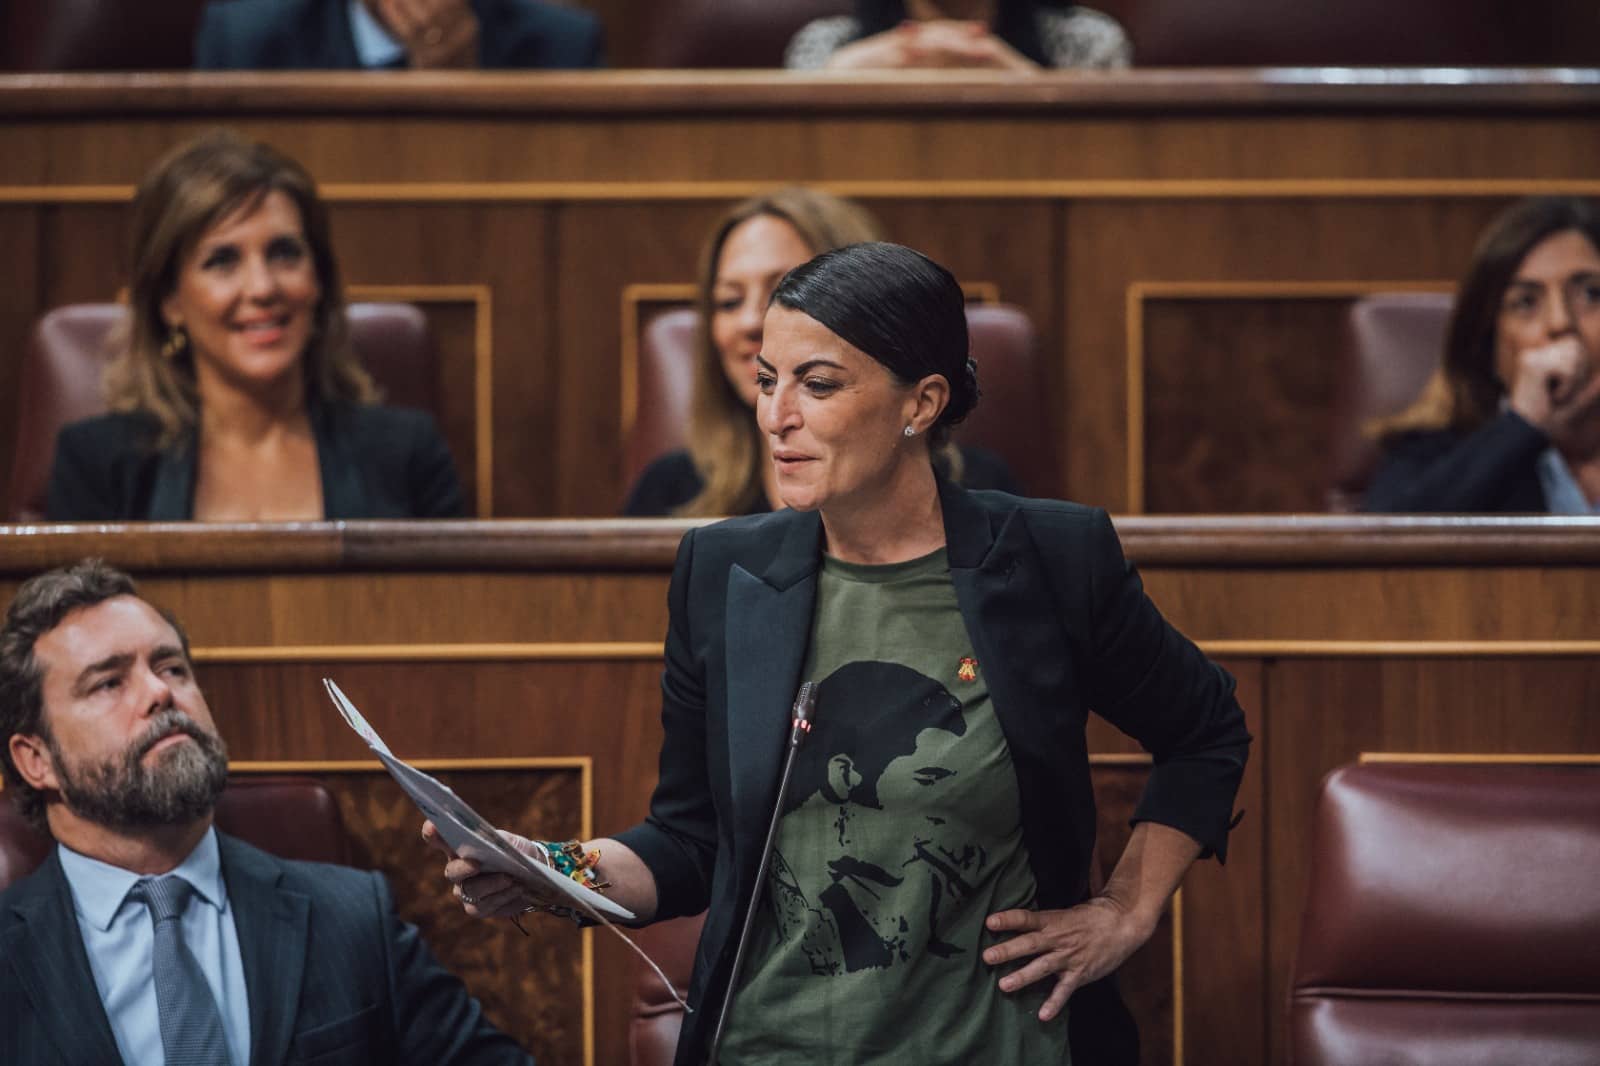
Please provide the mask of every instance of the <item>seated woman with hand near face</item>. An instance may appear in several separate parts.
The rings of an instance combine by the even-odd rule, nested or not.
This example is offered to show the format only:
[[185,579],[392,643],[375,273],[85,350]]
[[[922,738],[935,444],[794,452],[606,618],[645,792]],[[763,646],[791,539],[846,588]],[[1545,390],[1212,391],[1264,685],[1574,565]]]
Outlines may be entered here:
[[[687,449],[669,452],[647,466],[629,492],[622,512],[627,516],[713,516],[760,513],[782,507],[767,441],[755,423],[757,356],[761,349],[764,321],[772,291],[785,273],[821,252],[880,238],[881,226],[862,206],[819,191],[793,185],[734,205],[714,226],[701,258],[696,305],[700,318],[696,341],[695,378]],[[992,452],[946,444],[934,451],[940,472],[968,487],[1019,491],[1008,469]]]
[[856,15],[819,18],[805,25],[789,43],[784,57],[788,69],[865,69],[958,68],[1004,70],[1026,73],[1052,68],[1125,69],[1131,62],[1131,45],[1116,19],[1085,7],[1047,8],[1035,0],[856,0]]
[[55,521],[194,520],[227,522],[458,516],[463,504],[454,465],[432,417],[423,412],[374,406],[375,387],[346,344],[341,280],[330,242],[327,214],[306,171],[269,147],[220,131],[179,146],[140,185],[134,204],[129,327],[124,346],[106,373],[105,388],[112,413],[66,426],[58,437],[47,511]]
[[1587,200],[1546,197],[1523,200],[1498,217],[1482,238],[1455,302],[1442,364],[1419,399],[1408,410],[1373,427],[1382,440],[1383,457],[1364,498],[1364,509],[1377,512],[1499,512],[1587,514],[1600,510],[1600,213]]

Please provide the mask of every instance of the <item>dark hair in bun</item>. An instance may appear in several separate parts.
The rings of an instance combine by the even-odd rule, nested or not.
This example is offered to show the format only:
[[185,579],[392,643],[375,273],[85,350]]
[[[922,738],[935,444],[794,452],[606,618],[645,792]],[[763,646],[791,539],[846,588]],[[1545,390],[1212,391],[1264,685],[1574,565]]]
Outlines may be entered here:
[[848,245],[819,255],[786,274],[773,293],[772,303],[803,313],[884,366],[901,384],[911,384],[931,374],[943,375],[950,384],[950,399],[933,428],[933,444],[947,441],[950,429],[970,414],[979,397],[975,362],[971,360],[963,291],[951,272],[913,249],[884,241]]

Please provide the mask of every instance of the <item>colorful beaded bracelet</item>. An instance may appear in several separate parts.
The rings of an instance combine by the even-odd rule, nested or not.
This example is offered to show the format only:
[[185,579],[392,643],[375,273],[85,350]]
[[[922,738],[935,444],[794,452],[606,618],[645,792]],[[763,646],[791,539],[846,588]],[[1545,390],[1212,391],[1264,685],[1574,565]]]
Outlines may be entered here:
[[[601,856],[598,848],[585,852],[579,840],[559,841],[531,841],[549,868],[594,891],[602,892],[611,885],[600,879],[595,871]],[[560,904],[540,903],[532,903],[523,913],[536,912],[547,913],[581,924],[589,917],[580,909]],[[518,921],[518,928],[523,929]]]
[[585,852],[580,841],[570,840],[564,842],[534,841],[541,850],[548,865],[557,872],[593,890],[602,892],[611,885],[599,879],[595,871],[601,857],[598,848]]

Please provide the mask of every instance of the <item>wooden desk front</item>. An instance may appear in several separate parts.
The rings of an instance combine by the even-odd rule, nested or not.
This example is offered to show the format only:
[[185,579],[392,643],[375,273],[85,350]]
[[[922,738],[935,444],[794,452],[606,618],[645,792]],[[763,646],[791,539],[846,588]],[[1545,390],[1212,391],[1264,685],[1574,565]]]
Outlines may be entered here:
[[[405,909],[506,1025],[531,1038],[545,1063],[623,1063],[631,957],[609,936],[538,922],[528,942],[508,928],[464,921],[442,891],[436,859],[415,838],[416,818],[326,703],[317,679],[334,675],[402,755],[438,768],[492,818],[554,834],[610,831],[642,816],[655,777],[665,585],[682,523],[489,523],[250,527],[0,528],[0,598],[37,570],[97,553],[136,572],[150,598],[174,610],[189,628],[212,707],[236,762],[258,769],[288,766],[327,777],[340,796],[362,860],[389,872]],[[1227,868],[1205,863],[1190,875],[1173,915],[1125,973],[1152,1064],[1282,1062],[1282,1010],[1305,882],[1311,809],[1321,775],[1365,752],[1466,753],[1495,758],[1600,751],[1592,695],[1600,686],[1600,522],[1590,520],[1237,518],[1133,518],[1119,521],[1126,548],[1167,616],[1234,672],[1255,740]],[[1113,860],[1145,772],[1143,759],[1126,739],[1097,722],[1090,738],[1106,860]]]
[[[1600,193],[1600,75],[1593,71],[1261,71],[1059,73],[1021,81],[988,75],[809,76],[760,73],[125,75],[0,75],[0,421],[13,409],[21,337],[40,311],[67,302],[110,299],[126,282],[123,227],[132,186],[165,149],[219,123],[273,142],[308,165],[332,203],[338,249],[353,296],[415,300],[429,313],[443,350],[438,406],[481,517],[613,514],[623,494],[621,436],[634,404],[631,367],[641,320],[688,296],[701,235],[727,202],[783,182],[805,181],[863,199],[897,237],[948,263],[978,296],[1021,305],[1038,325],[1054,419],[1028,431],[1063,457],[1061,484],[1028,486],[1132,513],[1319,509],[1343,308],[1370,289],[1452,286],[1485,222],[1511,198],[1538,191]],[[0,477],[9,470],[11,441],[0,433]]]

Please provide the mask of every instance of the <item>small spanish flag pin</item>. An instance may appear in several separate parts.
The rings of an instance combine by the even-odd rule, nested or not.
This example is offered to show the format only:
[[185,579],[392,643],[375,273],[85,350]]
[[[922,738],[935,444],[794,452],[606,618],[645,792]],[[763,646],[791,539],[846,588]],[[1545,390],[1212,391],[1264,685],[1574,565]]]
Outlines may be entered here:
[[958,679],[965,682],[974,682],[977,678],[977,661],[971,657],[963,657],[960,661],[958,669]]

